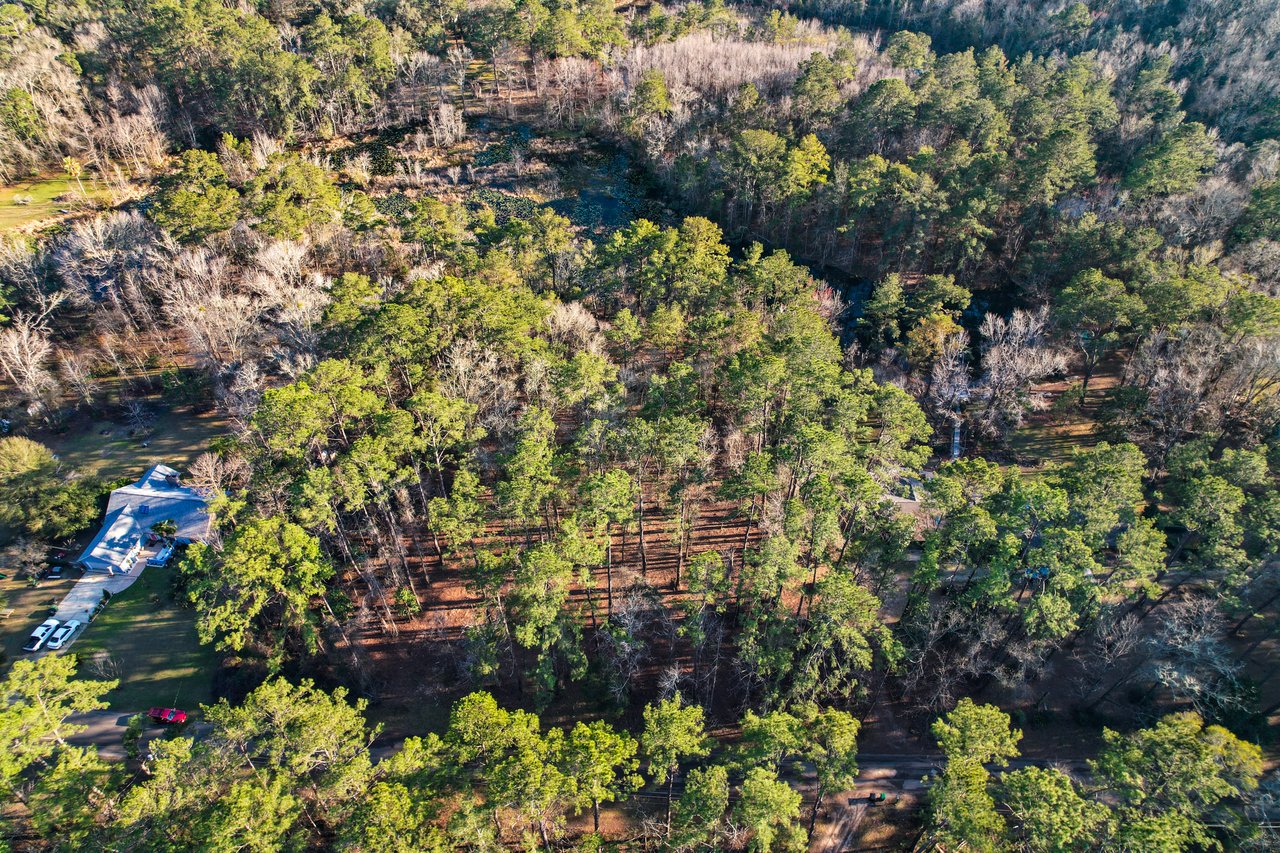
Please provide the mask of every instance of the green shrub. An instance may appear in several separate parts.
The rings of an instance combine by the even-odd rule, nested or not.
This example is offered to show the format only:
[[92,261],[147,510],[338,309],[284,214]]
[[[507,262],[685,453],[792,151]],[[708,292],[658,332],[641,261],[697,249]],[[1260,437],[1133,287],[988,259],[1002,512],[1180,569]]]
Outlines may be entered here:
[[401,587],[396,593],[394,597],[396,610],[399,615],[404,618],[410,618],[420,612],[420,605],[416,595],[408,587]]

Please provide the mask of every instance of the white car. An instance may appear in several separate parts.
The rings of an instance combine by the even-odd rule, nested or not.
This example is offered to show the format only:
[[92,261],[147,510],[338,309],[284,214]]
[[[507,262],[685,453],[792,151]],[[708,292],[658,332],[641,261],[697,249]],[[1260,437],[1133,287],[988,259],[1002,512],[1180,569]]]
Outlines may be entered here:
[[46,644],[48,649],[57,650],[62,648],[77,632],[81,626],[80,622],[76,620],[69,620],[56,629]]
[[27,643],[22,649],[26,652],[34,652],[40,649],[48,638],[59,625],[59,620],[50,618],[37,627],[31,634]]

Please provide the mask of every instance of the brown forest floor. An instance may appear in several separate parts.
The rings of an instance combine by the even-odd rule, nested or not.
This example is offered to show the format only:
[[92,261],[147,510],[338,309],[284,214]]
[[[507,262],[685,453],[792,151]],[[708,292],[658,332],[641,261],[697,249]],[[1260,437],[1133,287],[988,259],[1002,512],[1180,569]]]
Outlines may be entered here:
[[[387,726],[387,738],[404,736],[440,724],[453,700],[473,689],[487,689],[509,704],[528,705],[528,684],[522,694],[505,667],[500,683],[482,684],[468,681],[460,650],[464,632],[478,620],[481,601],[466,588],[462,566],[451,560],[442,566],[429,536],[420,535],[407,538],[405,544],[421,598],[422,612],[413,618],[397,620],[398,636],[382,630],[378,620],[372,617],[352,639],[369,662],[378,703],[374,714]],[[645,543],[647,571],[642,571],[639,540],[634,529],[625,536],[614,530],[614,603],[617,608],[633,583],[652,590],[676,619],[675,600],[688,593],[673,591],[679,555],[671,536],[672,521],[656,511],[647,511]],[[707,502],[693,529],[689,556],[711,549],[733,554],[737,570],[746,522],[729,502]],[[689,652],[680,641],[673,648],[655,649],[636,682],[631,704],[638,708],[657,694],[658,675],[673,662],[689,667]],[[555,723],[600,713],[605,709],[571,688],[542,715],[547,723]],[[594,641],[591,610],[586,589],[574,585],[568,605],[577,609],[585,627],[584,642],[589,648]],[[598,620],[606,616],[606,568],[594,569],[592,596]],[[531,663],[530,652],[519,650],[522,666]],[[758,529],[752,531],[752,542],[760,536]],[[490,531],[500,538],[501,530]]]

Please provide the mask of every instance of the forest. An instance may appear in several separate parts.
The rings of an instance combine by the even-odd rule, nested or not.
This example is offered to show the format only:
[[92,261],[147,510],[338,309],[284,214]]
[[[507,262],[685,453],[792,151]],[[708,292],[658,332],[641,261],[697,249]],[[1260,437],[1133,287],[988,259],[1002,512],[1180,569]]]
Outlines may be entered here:
[[[210,503],[211,534],[180,548],[152,600],[211,662],[186,724],[147,732],[127,654],[78,653],[103,624],[60,653],[5,653],[0,670],[0,850],[24,851],[974,851],[1280,851],[1280,112],[1280,6],[1260,0],[652,2],[553,0],[22,0],[0,5],[0,337],[0,579],[85,544],[100,524],[108,494],[141,472],[110,467],[106,435],[141,461],[176,423],[216,424],[176,466]],[[130,718],[117,756],[90,732],[101,718]]]

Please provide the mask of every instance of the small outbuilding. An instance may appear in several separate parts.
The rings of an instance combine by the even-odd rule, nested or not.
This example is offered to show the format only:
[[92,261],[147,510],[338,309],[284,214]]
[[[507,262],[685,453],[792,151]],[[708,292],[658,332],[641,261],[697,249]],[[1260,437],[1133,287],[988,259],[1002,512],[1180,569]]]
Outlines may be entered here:
[[78,559],[78,564],[87,571],[111,574],[129,573],[142,558],[142,551],[156,538],[152,528],[162,522],[171,522],[161,526],[167,540],[183,544],[205,540],[210,530],[211,520],[207,510],[207,501],[198,490],[181,485],[179,473],[173,468],[158,464],[149,469],[139,481],[115,490],[111,493],[101,529]]

